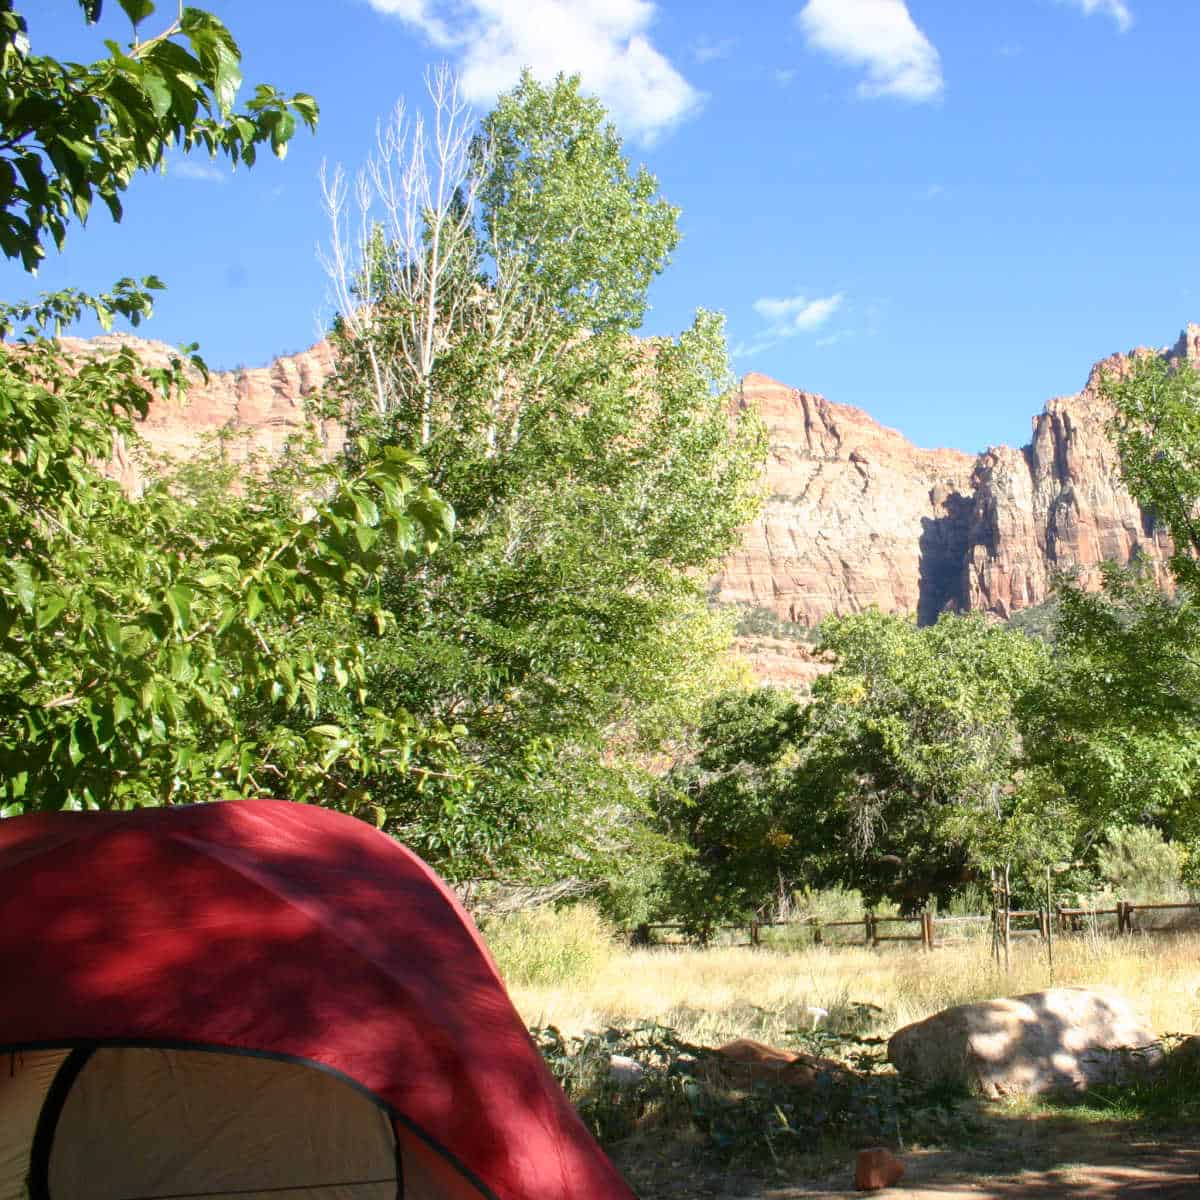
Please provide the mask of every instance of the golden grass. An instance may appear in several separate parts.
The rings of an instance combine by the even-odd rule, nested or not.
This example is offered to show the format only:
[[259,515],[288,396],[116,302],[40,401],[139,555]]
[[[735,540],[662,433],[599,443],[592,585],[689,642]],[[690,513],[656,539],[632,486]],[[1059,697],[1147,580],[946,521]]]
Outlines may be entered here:
[[[541,985],[517,984],[509,988],[516,1005],[528,1024],[554,1024],[568,1034],[654,1020],[673,1027],[684,1039],[709,1046],[740,1035],[782,1044],[791,1030],[811,1027],[810,1005],[828,1009],[834,1022],[855,1023],[857,1032],[884,1034],[957,1003],[1041,990],[1051,985],[1109,985],[1133,1000],[1160,1034],[1193,1031],[1200,1020],[1200,933],[1115,938],[1082,935],[1055,943],[1055,967],[1052,980],[1041,942],[1024,941],[1014,946],[1008,977],[991,963],[986,942],[923,952],[913,946],[880,949],[815,947],[787,952],[747,948],[626,950],[614,953],[589,979]],[[866,1014],[854,1004],[877,1006]]]

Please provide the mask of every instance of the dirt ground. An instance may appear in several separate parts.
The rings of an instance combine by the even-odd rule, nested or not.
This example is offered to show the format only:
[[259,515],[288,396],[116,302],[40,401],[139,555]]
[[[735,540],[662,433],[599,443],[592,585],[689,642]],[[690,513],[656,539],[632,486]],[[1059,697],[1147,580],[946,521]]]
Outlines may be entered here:
[[[1122,1122],[1081,1123],[1051,1117],[1000,1120],[984,1141],[964,1149],[907,1149],[902,1155],[907,1175],[897,1186],[876,1194],[902,1200],[1082,1200],[1184,1200],[1200,1200],[1200,1128],[1193,1136],[1177,1127],[1161,1137],[1139,1131]],[[743,1164],[723,1170],[676,1145],[664,1154],[652,1154],[649,1147],[629,1147],[615,1155],[641,1200],[842,1200],[862,1194],[853,1189],[854,1152],[786,1165],[781,1163]]]

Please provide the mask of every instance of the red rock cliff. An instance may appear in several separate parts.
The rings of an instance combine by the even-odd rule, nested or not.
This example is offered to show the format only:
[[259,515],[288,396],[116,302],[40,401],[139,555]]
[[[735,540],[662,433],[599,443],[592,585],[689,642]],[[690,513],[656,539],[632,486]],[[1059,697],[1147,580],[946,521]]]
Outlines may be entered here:
[[[921,450],[859,409],[839,405],[752,373],[741,384],[741,404],[757,406],[769,430],[765,509],[715,580],[716,596],[724,602],[771,610],[782,619],[811,626],[827,614],[855,612],[872,605],[931,621],[944,609],[982,609],[1003,617],[1046,600],[1055,570],[1075,567],[1086,582],[1095,584],[1101,561],[1142,555],[1166,584],[1169,542],[1125,490],[1105,427],[1110,414],[1097,392],[1101,369],[1120,369],[1130,355],[1116,355],[1096,365],[1080,394],[1052,399],[1034,420],[1032,441],[1021,450],[998,446],[977,457],[953,450]],[[155,401],[141,431],[155,450],[186,454],[203,435],[225,430],[242,433],[241,452],[280,450],[288,437],[306,423],[304,400],[326,382],[334,367],[330,346],[322,342],[304,353],[280,358],[268,367],[219,373],[191,388],[186,403]],[[150,362],[163,363],[171,348],[160,343],[117,337],[67,342],[78,354],[102,352],[128,341]],[[1168,354],[1200,361],[1200,326],[1189,325]],[[341,429],[326,420],[317,431],[332,451],[341,444]],[[136,464],[122,454],[117,467],[129,483],[136,480]]]
[[[953,450],[921,450],[861,412],[751,373],[742,383],[742,404],[759,406],[770,434],[766,507],[715,582],[720,600],[774,611],[780,618],[811,625],[827,614],[853,612],[872,604],[888,611],[909,611],[930,622],[945,608],[984,610],[1002,617],[1047,600],[1056,571],[1075,570],[1086,585],[1097,586],[1101,562],[1142,557],[1165,586],[1170,543],[1124,488],[1106,426],[1111,414],[1098,392],[1101,371],[1122,369],[1132,355],[1156,351],[1137,350],[1098,362],[1080,394],[1052,399],[1034,420],[1032,442],[1021,450],[998,446],[975,458]],[[1200,361],[1200,326],[1190,324],[1167,355]]]

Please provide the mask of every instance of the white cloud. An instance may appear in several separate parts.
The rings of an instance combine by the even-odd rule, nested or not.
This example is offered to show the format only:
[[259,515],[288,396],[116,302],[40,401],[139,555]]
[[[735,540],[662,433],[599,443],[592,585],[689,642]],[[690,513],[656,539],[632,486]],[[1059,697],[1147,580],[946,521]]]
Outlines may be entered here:
[[702,65],[715,60],[728,57],[736,45],[735,39],[729,38],[715,41],[702,37],[692,44],[691,51],[692,56],[696,63]]
[[794,69],[776,69],[773,73],[775,81],[781,86],[788,86],[795,78],[798,72]]
[[1059,0],[1060,3],[1065,3],[1080,10],[1086,15],[1102,14],[1111,17],[1115,22],[1121,32],[1127,32],[1133,23],[1133,15],[1125,0]]
[[194,181],[223,184],[227,181],[228,174],[213,164],[184,159],[170,165],[169,171],[180,178]]
[[802,295],[782,299],[763,297],[753,303],[753,309],[769,323],[769,332],[780,337],[790,337],[802,332],[809,332],[816,329],[829,320],[840,306],[844,298],[842,292],[831,296],[811,300]]
[[499,94],[515,84],[523,67],[529,67],[539,79],[546,80],[561,72],[580,75],[586,90],[600,96],[621,132],[648,144],[699,108],[702,97],[647,37],[656,8],[647,0],[367,0],[376,11],[397,17],[420,31],[436,47],[454,53],[464,95],[475,104],[489,108]]
[[[845,297],[841,292],[827,297],[810,299],[803,295],[784,298],[763,297],[753,302],[752,308],[766,323],[766,327],[758,332],[749,342],[740,342],[730,351],[735,358],[755,357],[783,341],[803,333],[811,333],[823,326],[840,308]],[[836,340],[836,336],[822,338],[817,345],[827,345]]]
[[821,51],[848,64],[865,68],[867,76],[857,87],[860,97],[895,96],[915,102],[935,100],[944,88],[938,51],[913,21],[905,0],[809,0],[796,19],[810,49]]

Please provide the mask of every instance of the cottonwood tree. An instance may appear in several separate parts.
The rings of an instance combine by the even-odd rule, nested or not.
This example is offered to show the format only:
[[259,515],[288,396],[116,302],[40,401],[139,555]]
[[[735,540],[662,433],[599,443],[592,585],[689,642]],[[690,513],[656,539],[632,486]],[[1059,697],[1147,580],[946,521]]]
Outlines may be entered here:
[[890,896],[912,909],[934,896],[943,900],[970,878],[1009,877],[1014,870],[1034,878],[1045,863],[1068,855],[1075,826],[1059,789],[1040,771],[1026,769],[1018,710],[1022,699],[1049,671],[1050,655],[1045,643],[990,624],[981,615],[943,615],[935,625],[921,628],[904,616],[870,612],[824,622],[819,646],[838,657],[835,669],[816,683],[801,735],[801,762],[794,777],[797,816],[808,813],[822,830],[819,838],[835,880],[859,887],[869,896]]
[[454,874],[593,872],[627,840],[622,826],[645,787],[632,764],[709,685],[726,631],[707,606],[703,583],[755,509],[763,441],[756,418],[735,409],[720,319],[704,313],[677,339],[635,339],[649,281],[664,268],[677,239],[676,216],[645,169],[632,170],[601,106],[567,78],[544,86],[527,75],[472,132],[446,75],[433,80],[434,117],[402,136],[383,133],[379,158],[353,186],[335,172],[326,189],[335,221],[329,257],[338,298],[339,399],[354,426],[401,446],[419,446],[432,482],[456,509],[456,540],[416,573],[396,570],[383,587],[396,632],[379,643],[369,693],[380,708],[396,705],[462,732],[459,743],[475,786],[430,777],[421,793],[395,779],[388,808],[391,825]]
[[[154,277],[94,296],[68,290],[0,307],[0,333],[18,338],[0,357],[0,760],[4,814],[43,808],[125,806],[267,792],[362,806],[370,797],[328,795],[325,772],[343,762],[378,773],[403,766],[422,731],[404,712],[372,713],[353,727],[317,720],[320,689],[354,692],[363,686],[363,646],[322,644],[307,631],[362,607],[381,629],[389,617],[373,591],[385,554],[393,572],[422,555],[450,529],[449,509],[419,480],[420,462],[401,448],[360,446],[354,474],[323,467],[293,471],[286,488],[251,479],[240,491],[181,467],[150,483],[142,497],[133,499],[100,472],[118,435],[135,441],[134,421],[146,414],[152,389],[180,396],[200,362],[184,352],[162,371],[148,370],[129,349],[83,361],[69,360],[50,335],[90,310],[107,326],[118,316],[136,325],[151,312]],[[199,147],[249,163],[264,141],[282,154],[299,118],[313,125],[317,107],[307,95],[286,99],[264,84],[243,112],[234,108],[241,77],[238,45],[216,17],[189,7],[151,38],[138,35],[154,6],[146,0],[119,0],[135,26],[132,44],[91,65],[67,64],[31,52],[23,20],[8,1],[0,4],[0,151],[1,247],[31,268],[43,255],[46,236],[60,245],[71,220],[85,220],[95,194],[120,218],[120,195],[137,171],[156,166],[168,145]],[[84,16],[97,19],[100,0],[82,0]]]
[[1136,562],[1131,569],[1105,566],[1101,593],[1087,593],[1067,578],[1059,586],[1061,605],[1056,627],[1057,671],[1029,700],[1030,753],[1061,779],[1094,828],[1153,821],[1164,826],[1173,837],[1196,844],[1200,839],[1197,779],[1200,768],[1200,608],[1196,600],[1200,571],[1200,377],[1192,363],[1145,354],[1101,379],[1101,393],[1113,409],[1110,432],[1120,454],[1123,479],[1149,519],[1169,533],[1175,548],[1169,564],[1177,587],[1166,596]]

